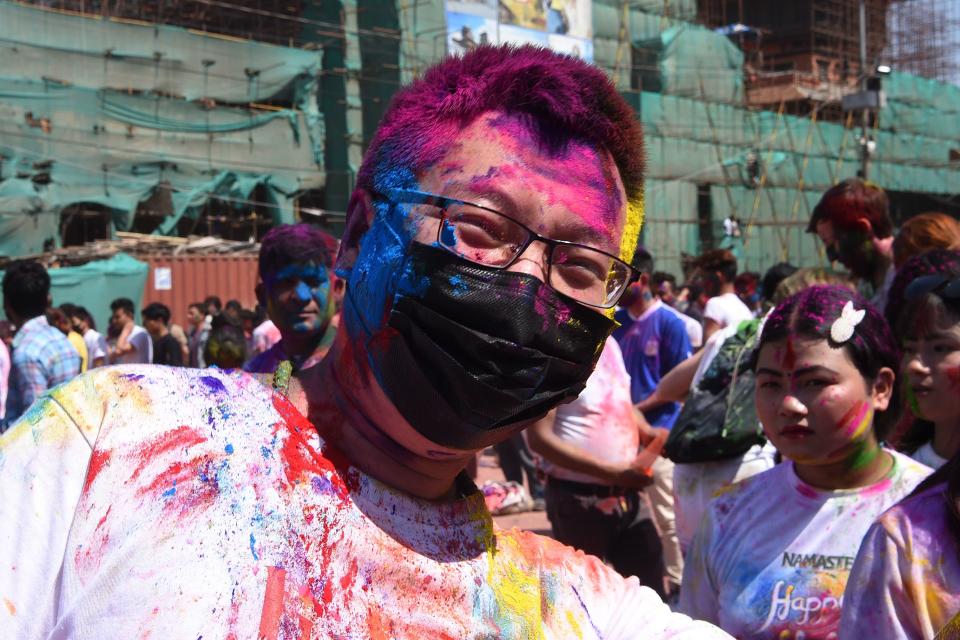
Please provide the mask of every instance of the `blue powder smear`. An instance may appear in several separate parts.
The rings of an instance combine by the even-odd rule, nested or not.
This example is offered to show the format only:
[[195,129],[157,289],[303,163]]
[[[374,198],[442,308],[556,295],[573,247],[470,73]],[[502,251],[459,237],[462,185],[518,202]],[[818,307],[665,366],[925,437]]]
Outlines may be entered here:
[[234,452],[234,448],[232,444],[227,444],[224,449],[227,454],[231,454]]
[[255,561],[259,561],[259,557],[255,550],[255,546],[256,540],[254,535],[251,531],[249,540],[250,542],[250,549],[252,554]]
[[226,390],[223,384],[219,378],[212,376],[201,376],[199,379],[206,387],[212,391],[222,393],[226,393]]

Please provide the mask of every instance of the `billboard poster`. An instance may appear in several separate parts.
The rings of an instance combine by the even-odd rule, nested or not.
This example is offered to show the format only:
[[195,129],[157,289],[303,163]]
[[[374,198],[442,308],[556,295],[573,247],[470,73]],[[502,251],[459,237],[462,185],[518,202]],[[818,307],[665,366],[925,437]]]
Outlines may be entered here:
[[536,44],[560,52],[576,56],[592,62],[593,58],[591,0],[446,0],[446,7],[448,52],[455,54],[462,53],[483,44],[515,43],[520,44]]

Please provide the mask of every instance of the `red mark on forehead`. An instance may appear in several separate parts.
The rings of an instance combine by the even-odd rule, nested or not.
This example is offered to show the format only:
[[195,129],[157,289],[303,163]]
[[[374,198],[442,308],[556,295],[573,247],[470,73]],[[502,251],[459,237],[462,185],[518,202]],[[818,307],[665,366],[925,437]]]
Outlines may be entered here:
[[784,369],[791,371],[795,369],[797,359],[792,338],[787,338],[786,349],[783,355],[781,363]]

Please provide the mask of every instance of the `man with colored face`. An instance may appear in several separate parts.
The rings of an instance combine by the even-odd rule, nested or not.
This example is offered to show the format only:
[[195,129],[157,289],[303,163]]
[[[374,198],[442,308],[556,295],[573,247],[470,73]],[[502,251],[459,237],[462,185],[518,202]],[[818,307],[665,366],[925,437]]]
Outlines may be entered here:
[[877,185],[854,177],[841,182],[825,192],[820,201],[814,209],[807,229],[807,233],[816,233],[825,246],[826,256],[832,262],[838,261],[861,281],[860,293],[879,309],[883,310],[886,305],[887,294],[895,274],[893,263],[893,224],[889,212],[889,203],[886,193]]
[[268,316],[281,334],[281,340],[248,362],[244,367],[247,372],[273,373],[282,361],[290,361],[294,370],[306,369],[320,361],[330,348],[337,328],[335,318],[338,298],[342,295],[342,285],[333,272],[333,261],[337,248],[337,240],[309,224],[280,225],[273,229],[262,239],[259,261],[259,273],[261,281],[257,288],[258,301],[266,307]]
[[238,373],[133,367],[110,369],[54,392],[0,443],[0,566],[17,566],[17,571],[0,573],[0,592],[19,615],[7,622],[15,636],[47,635],[52,630],[69,637],[464,638],[629,638],[699,640],[728,636],[670,611],[652,591],[556,541],[494,525],[481,494],[462,471],[479,450],[514,434],[581,392],[613,327],[611,311],[633,274],[631,262],[642,218],[642,139],[635,115],[598,68],[540,48],[483,47],[448,59],[396,95],[369,146],[350,205],[336,272],[345,282],[342,324],[325,359],[294,377]]

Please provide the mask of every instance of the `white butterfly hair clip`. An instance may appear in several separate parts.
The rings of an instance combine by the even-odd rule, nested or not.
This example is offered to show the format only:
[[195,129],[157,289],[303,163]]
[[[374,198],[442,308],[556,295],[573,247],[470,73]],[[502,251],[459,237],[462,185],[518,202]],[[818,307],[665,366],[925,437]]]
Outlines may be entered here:
[[853,302],[849,300],[842,309],[840,317],[835,320],[831,326],[830,335],[833,341],[839,344],[846,343],[854,334],[855,328],[864,318],[866,314],[866,309],[858,310],[854,309]]

